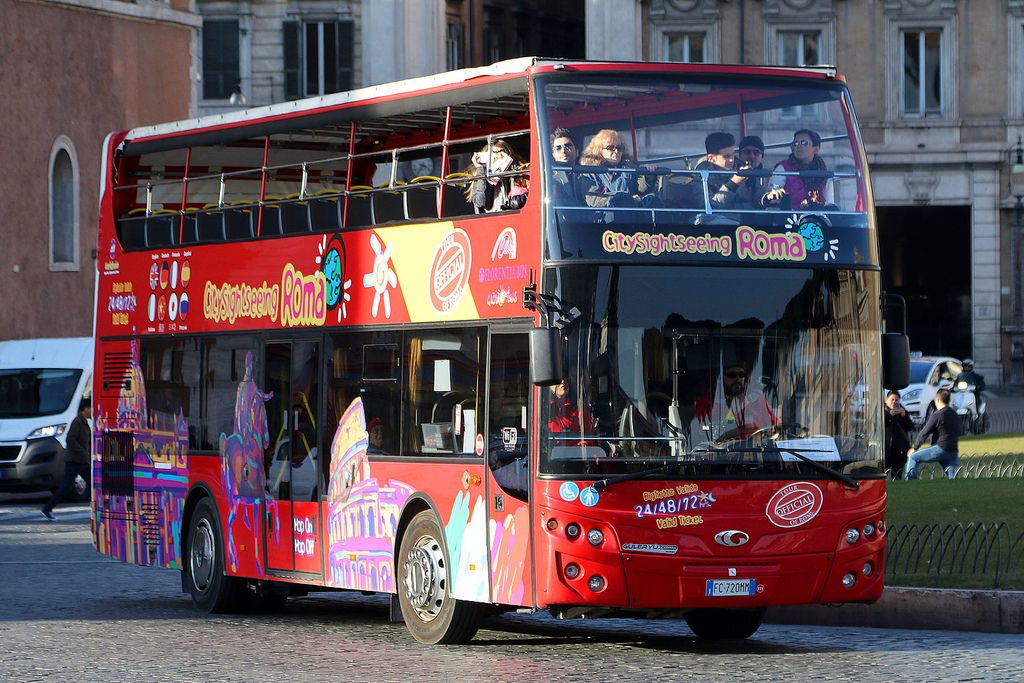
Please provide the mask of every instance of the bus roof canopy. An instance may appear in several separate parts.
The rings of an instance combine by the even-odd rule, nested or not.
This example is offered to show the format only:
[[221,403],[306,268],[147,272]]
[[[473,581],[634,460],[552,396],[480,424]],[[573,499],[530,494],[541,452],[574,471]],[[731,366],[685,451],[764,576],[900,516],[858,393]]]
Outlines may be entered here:
[[[582,62],[527,57],[494,63],[485,67],[470,68],[372,86],[321,96],[132,129],[126,135],[120,151],[131,156],[177,148],[224,144],[282,132],[332,127],[359,120],[361,132],[374,132],[366,124],[374,119],[388,118],[387,132],[392,132],[397,116],[416,113],[416,121],[409,120],[410,130],[423,127],[425,110],[437,110],[443,124],[443,111],[446,106],[459,107],[467,111],[453,111],[453,117],[477,118],[482,114],[494,114],[507,104],[511,110],[521,109],[527,86],[525,78],[534,66],[568,70],[599,70],[603,67],[620,71],[655,68],[678,73],[712,74],[716,73],[836,77],[833,67],[761,67],[694,64],[669,64],[626,62]],[[469,111],[484,106],[488,111]]]

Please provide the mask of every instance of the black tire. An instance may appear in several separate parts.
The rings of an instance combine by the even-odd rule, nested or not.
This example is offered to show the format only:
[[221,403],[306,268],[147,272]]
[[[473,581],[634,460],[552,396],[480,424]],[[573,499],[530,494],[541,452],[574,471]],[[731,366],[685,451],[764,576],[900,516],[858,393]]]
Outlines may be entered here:
[[450,564],[443,532],[432,511],[422,511],[413,518],[403,534],[396,563],[398,597],[404,622],[415,639],[423,644],[454,644],[468,642],[477,633],[486,605],[458,600],[450,595]]
[[190,522],[183,560],[185,577],[184,583],[197,609],[207,613],[222,613],[243,611],[252,600],[243,580],[225,575],[223,534],[214,504],[206,497],[197,504]]
[[717,609],[704,608],[694,610],[686,614],[685,619],[689,627],[699,638],[709,640],[744,639],[749,637],[755,633],[761,625],[765,612],[764,608],[746,609]]

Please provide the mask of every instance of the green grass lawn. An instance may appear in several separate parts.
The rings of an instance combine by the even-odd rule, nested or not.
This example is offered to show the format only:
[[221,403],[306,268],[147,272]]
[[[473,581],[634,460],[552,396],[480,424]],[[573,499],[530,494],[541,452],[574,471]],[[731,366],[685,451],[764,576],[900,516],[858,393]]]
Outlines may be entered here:
[[1024,432],[1003,434],[986,434],[961,437],[959,444],[961,458],[972,457],[984,454],[1008,453],[1019,454],[1024,454]]
[[[1024,532],[1024,478],[1019,478],[943,479],[890,482],[887,486],[887,508],[886,519],[889,526],[915,524],[920,527],[929,525],[984,524],[994,526],[1005,522],[1009,533],[1001,534],[999,540],[1004,556],[1006,548]],[[966,565],[962,567],[947,562],[936,572],[937,560],[929,567],[927,559],[938,555],[930,549],[922,554],[923,559],[914,569],[898,561],[887,569],[886,582],[891,585],[934,587],[991,589],[996,585],[995,566],[977,567],[972,565],[981,545],[979,536],[974,544],[966,548]],[[1024,554],[1018,546],[1008,575],[1002,568],[998,584],[1000,589],[1024,590]],[[963,542],[955,539],[945,545],[954,549]],[[902,557],[906,557],[910,546],[905,546]],[[895,576],[890,573],[893,566],[898,570]]]
[[942,524],[995,523],[1004,522],[1024,532],[1024,478],[989,478],[985,479],[975,479],[904,481],[889,482],[887,486],[887,519],[889,524]]

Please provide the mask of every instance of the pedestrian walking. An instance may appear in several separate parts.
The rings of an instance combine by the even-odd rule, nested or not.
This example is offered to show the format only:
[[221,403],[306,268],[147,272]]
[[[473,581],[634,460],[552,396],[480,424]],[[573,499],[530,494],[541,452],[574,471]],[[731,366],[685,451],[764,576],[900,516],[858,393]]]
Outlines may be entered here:
[[91,457],[91,449],[92,433],[88,421],[92,416],[90,399],[86,398],[80,402],[78,413],[72,422],[69,429],[67,439],[65,471],[63,480],[61,484],[41,510],[43,515],[49,520],[55,520],[52,510],[73,488],[76,477],[80,475],[88,480]]
[[[915,439],[913,446],[908,453],[908,459],[905,478],[909,480],[917,479],[917,470],[921,462],[938,462],[943,468],[948,479],[953,479],[959,465],[958,442],[960,427],[960,418],[949,405],[951,395],[949,389],[938,389],[933,400],[936,409],[927,420]],[[934,445],[921,450],[917,450],[930,434]]]

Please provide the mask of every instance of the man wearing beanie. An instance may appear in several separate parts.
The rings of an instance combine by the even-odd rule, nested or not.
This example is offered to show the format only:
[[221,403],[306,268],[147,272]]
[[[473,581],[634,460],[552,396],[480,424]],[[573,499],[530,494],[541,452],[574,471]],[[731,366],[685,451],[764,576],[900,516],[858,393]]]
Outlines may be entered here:
[[[766,173],[761,177],[747,177],[745,181],[736,191],[736,201],[733,208],[748,209],[762,208],[761,199],[767,191],[770,178],[770,174]],[[765,147],[761,138],[754,135],[747,135],[739,143],[739,160],[741,164],[747,166],[752,170],[764,170],[763,163]]]

